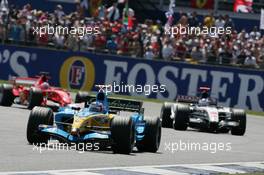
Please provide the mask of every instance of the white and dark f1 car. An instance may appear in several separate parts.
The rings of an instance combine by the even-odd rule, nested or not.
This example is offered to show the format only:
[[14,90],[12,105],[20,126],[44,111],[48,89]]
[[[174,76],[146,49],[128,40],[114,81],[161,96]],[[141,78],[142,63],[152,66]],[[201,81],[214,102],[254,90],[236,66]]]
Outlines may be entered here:
[[237,135],[241,136],[245,134],[246,128],[246,114],[244,110],[240,109],[235,109],[227,107],[218,106],[216,99],[209,97],[209,93],[210,89],[206,87],[201,87],[201,96],[178,96],[176,102],[174,103],[165,102],[161,110],[162,126],[169,128],[173,128],[176,130],[185,130],[189,127],[197,129],[204,131],[214,132],[227,133],[231,130],[231,135]]

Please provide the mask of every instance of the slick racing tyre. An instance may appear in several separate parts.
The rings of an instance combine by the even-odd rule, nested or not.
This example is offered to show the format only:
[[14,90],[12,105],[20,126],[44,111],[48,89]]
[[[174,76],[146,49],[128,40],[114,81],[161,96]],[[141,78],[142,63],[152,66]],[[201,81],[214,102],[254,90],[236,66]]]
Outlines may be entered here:
[[148,117],[146,118],[145,119],[146,123],[145,128],[145,133],[143,140],[138,142],[137,145],[137,147],[138,151],[143,152],[151,152],[156,153],[159,148],[161,137],[161,122],[159,117]]
[[32,144],[39,145],[44,143],[45,144],[48,142],[49,136],[39,131],[39,126],[40,124],[47,125],[53,125],[53,112],[51,109],[42,107],[34,107],[30,114],[27,126],[27,139],[30,144]]
[[132,152],[134,146],[135,140],[135,130],[132,118],[131,117],[127,117],[117,116],[113,118],[111,122],[111,137],[113,140],[113,142],[112,149],[114,153],[129,154]]
[[89,101],[88,100],[89,93],[87,92],[82,92],[80,91],[76,94],[75,103],[81,103]]
[[43,94],[41,90],[37,88],[31,88],[29,93],[28,102],[28,109],[32,109],[36,106],[41,106],[41,105],[43,101]]
[[173,104],[171,103],[169,103],[165,102],[162,107],[161,110],[160,117],[162,120],[162,127],[168,128],[172,128],[172,125],[173,121],[170,116],[171,116],[171,108]]
[[232,112],[232,120],[237,122],[240,124],[237,126],[232,128],[231,130],[231,134],[234,135],[243,136],[245,134],[246,128],[246,114],[244,110],[238,109],[233,109]]
[[187,130],[189,119],[190,110],[188,105],[182,104],[181,104],[177,103],[179,104],[175,104],[174,109],[175,117],[174,115],[173,124],[173,128],[176,130]]
[[5,106],[11,106],[13,104],[14,100],[13,90],[13,86],[8,84],[2,84],[4,85],[0,85],[0,105]]

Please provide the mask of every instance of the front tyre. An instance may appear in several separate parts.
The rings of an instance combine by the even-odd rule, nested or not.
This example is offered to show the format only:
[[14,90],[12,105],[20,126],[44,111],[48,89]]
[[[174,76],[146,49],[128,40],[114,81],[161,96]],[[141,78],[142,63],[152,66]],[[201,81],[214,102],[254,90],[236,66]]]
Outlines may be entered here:
[[190,109],[188,105],[184,104],[175,104],[174,109],[174,113],[173,128],[176,130],[183,130],[181,131],[187,130],[189,119]]
[[48,142],[49,136],[39,131],[39,126],[40,124],[47,125],[53,125],[54,119],[53,115],[53,111],[51,109],[42,107],[34,107],[30,114],[27,126],[27,139],[30,144],[34,144],[37,145]]
[[244,110],[238,109],[233,109],[232,112],[232,120],[238,122],[238,126],[234,127],[231,129],[231,133],[232,135],[243,136],[245,134],[246,128],[246,122],[247,124],[246,117],[246,112]]
[[8,84],[2,84],[4,85],[0,85],[0,105],[5,106],[11,106],[13,104],[14,100],[13,90],[13,86]]
[[137,145],[137,147],[138,151],[143,152],[151,152],[155,153],[159,149],[161,137],[161,125],[162,125],[159,117],[147,117],[149,118],[145,118],[146,123],[145,128],[145,133],[143,140],[138,142]]
[[127,117],[117,116],[113,118],[111,122],[111,139],[112,137],[114,144],[113,142],[112,148],[114,153],[129,154],[132,152],[134,146],[135,140],[135,129],[133,123],[133,121],[131,117]]

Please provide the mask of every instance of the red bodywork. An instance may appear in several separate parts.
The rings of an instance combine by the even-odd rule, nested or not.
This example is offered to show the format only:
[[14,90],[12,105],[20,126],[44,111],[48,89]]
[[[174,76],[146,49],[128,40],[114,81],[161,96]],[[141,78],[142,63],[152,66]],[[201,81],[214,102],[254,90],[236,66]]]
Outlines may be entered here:
[[69,92],[68,92],[63,89],[50,86],[47,88],[43,88],[42,83],[47,83],[48,79],[46,76],[38,76],[34,78],[25,78],[23,77],[19,78],[15,78],[12,80],[13,86],[13,94],[15,97],[19,97],[21,102],[23,103],[24,101],[28,100],[29,94],[31,88],[37,88],[41,90],[43,94],[43,100],[42,104],[43,106],[47,106],[47,101],[52,101],[59,104],[62,107],[72,103],[72,100]]

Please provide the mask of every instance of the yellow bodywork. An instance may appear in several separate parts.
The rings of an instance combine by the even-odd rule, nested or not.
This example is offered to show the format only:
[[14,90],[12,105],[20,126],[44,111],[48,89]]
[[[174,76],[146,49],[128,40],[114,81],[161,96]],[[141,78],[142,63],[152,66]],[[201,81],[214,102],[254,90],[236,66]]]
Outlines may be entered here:
[[110,125],[111,119],[115,116],[112,114],[97,114],[93,115],[90,115],[86,117],[84,117],[74,116],[74,120],[72,126],[71,133],[74,134],[78,133],[82,134],[88,132],[92,130],[104,131],[108,131],[110,129]]

